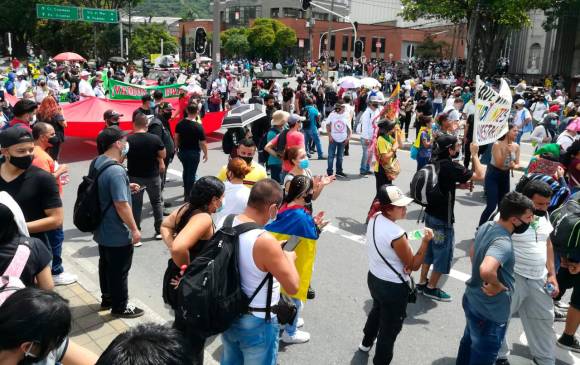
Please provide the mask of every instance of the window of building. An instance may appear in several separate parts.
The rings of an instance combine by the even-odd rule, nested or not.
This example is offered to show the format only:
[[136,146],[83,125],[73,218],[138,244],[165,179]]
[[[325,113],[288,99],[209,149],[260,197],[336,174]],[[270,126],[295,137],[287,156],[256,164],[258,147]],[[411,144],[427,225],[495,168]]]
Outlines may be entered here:
[[334,35],[331,36],[330,49],[331,51],[335,50],[335,48],[336,36]]
[[348,51],[349,47],[349,36],[345,35],[343,35],[342,40],[342,51],[344,52]]
[[277,8],[271,8],[270,17],[273,18],[278,18],[279,16],[279,10],[281,9]]
[[535,43],[530,46],[528,61],[528,69],[531,71],[535,71],[539,70],[540,66],[541,47],[539,43]]
[[313,18],[317,20],[322,20],[327,21],[328,19],[328,15],[327,13],[323,13],[313,12],[312,15]]
[[302,12],[300,9],[292,8],[283,8],[283,11],[284,17],[293,18],[302,18]]
[[376,45],[377,42],[377,38],[372,38],[371,41],[371,52],[377,52],[377,48]]

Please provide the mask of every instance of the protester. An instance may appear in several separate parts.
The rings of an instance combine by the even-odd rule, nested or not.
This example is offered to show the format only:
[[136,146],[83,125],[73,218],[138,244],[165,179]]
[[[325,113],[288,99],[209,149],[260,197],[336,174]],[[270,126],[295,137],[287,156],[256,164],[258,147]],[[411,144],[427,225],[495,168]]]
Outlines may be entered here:
[[340,100],[334,107],[334,109],[328,117],[326,129],[329,136],[328,159],[327,175],[331,176],[334,172],[334,162],[336,157],[336,176],[343,178],[348,177],[343,171],[343,165],[342,167],[345,146],[350,138],[351,134],[350,120],[349,119],[350,115],[346,114],[344,103]]
[[377,344],[373,363],[377,365],[382,364],[390,364],[393,357],[394,344],[403,324],[412,288],[412,279],[409,275],[410,272],[418,270],[424,259],[426,251],[434,234],[427,227],[419,249],[414,255],[404,229],[397,225],[395,221],[405,219],[408,205],[412,202],[411,198],[406,197],[398,187],[394,186],[382,185],[378,192],[378,201],[379,211],[368,222],[366,235],[369,269],[367,280],[373,303],[363,331],[364,336],[359,348],[362,352],[369,352],[376,339]]
[[368,175],[372,174],[370,167],[368,152],[368,149],[374,137],[374,132],[377,120],[378,120],[380,112],[379,107],[385,100],[376,95],[371,95],[368,99],[368,106],[362,114],[360,118],[360,133],[362,152],[360,167],[360,175]]
[[491,162],[487,167],[485,175],[484,186],[486,194],[486,206],[479,220],[479,226],[485,223],[496,209],[504,196],[510,191],[510,172],[519,168],[520,149],[518,144],[514,142],[519,130],[513,124],[509,124],[507,133],[492,145],[492,157]]
[[285,192],[288,193],[290,182],[297,176],[303,175],[313,179],[314,187],[313,200],[317,199],[324,188],[326,186],[335,180],[335,176],[314,176],[310,169],[310,164],[304,149],[297,146],[289,148],[285,153],[284,158],[292,168],[284,178],[283,185]]
[[[238,258],[242,290],[247,297],[251,297],[253,293],[257,293],[254,298],[249,304],[249,313],[243,315],[232,324],[222,335],[223,350],[220,361],[222,365],[247,363],[252,364],[276,364],[278,349],[279,325],[276,316],[265,309],[269,297],[271,306],[276,305],[279,300],[281,286],[288,295],[298,294],[299,284],[299,277],[294,263],[297,255],[293,252],[283,251],[279,242],[269,233],[261,229],[255,229],[247,232],[239,236],[239,254]],[[264,179],[259,181],[252,187],[246,210],[234,219],[234,225],[252,222],[262,227],[271,219],[275,219],[279,207],[282,202],[283,193],[279,183],[271,179]],[[262,286],[260,290],[256,291],[260,283],[266,278],[269,272],[271,276],[271,284]],[[261,340],[255,342],[257,335]]]
[[[465,184],[470,181],[481,181],[484,177],[484,169],[477,156],[478,146],[472,143],[470,147],[472,155],[473,171],[466,169],[458,163],[451,160],[458,155],[461,147],[456,137],[444,134],[436,138],[432,161],[439,167],[438,178],[440,195],[436,196],[428,204],[425,210],[425,226],[433,230],[434,237],[428,249],[422,266],[420,280],[416,287],[422,294],[434,300],[450,302],[452,297],[437,286],[442,275],[450,272],[455,241],[453,225],[455,221],[454,209],[457,184]],[[433,270],[429,279],[426,277],[432,264]]]
[[144,311],[128,302],[128,275],[132,264],[134,245],[141,241],[141,234],[138,228],[133,215],[131,194],[140,190],[140,185],[130,182],[127,173],[121,163],[129,153],[129,144],[127,140],[127,133],[117,128],[107,127],[97,136],[97,141],[106,151],[94,160],[91,167],[98,170],[103,169],[97,181],[102,219],[98,227],[94,233],[93,238],[98,244],[99,254],[99,279],[102,299],[101,310],[111,309],[111,316],[124,318],[135,318],[143,315]]
[[31,133],[31,125],[33,125],[36,120],[36,111],[38,106],[35,102],[30,100],[22,99],[15,104],[13,108],[13,112],[14,116],[9,125],[12,127],[15,126],[21,127]]
[[323,114],[313,105],[313,100],[310,98],[305,98],[305,105],[303,112],[305,116],[305,120],[302,122],[303,126],[303,131],[305,138],[305,143],[309,159],[314,153],[313,145],[315,147],[320,161],[325,159],[319,134],[318,129]]
[[[267,173],[264,167],[252,160],[256,152],[256,146],[251,138],[243,138],[240,142],[236,150],[236,156],[242,159],[250,166],[251,170],[244,178],[244,185],[250,188],[258,181],[267,178]],[[227,164],[220,169],[216,177],[222,181],[226,181]]]
[[[163,219],[163,201],[161,193],[161,175],[166,169],[165,163],[166,153],[165,147],[161,139],[157,136],[148,132],[148,117],[140,113],[135,115],[133,122],[133,133],[127,137],[127,142],[130,147],[126,156],[127,160],[127,170],[130,182],[138,185],[142,188],[132,195],[132,211],[138,229],[141,231],[141,219],[144,191],[146,190],[151,204],[154,218],[155,240],[161,240],[160,229],[161,223]],[[143,244],[139,242],[133,246],[138,247]]]
[[532,127],[532,117],[529,111],[525,106],[525,99],[518,99],[514,104],[516,111],[514,116],[513,121],[514,126],[518,128],[518,133],[515,142],[519,145],[523,134],[527,132],[531,132],[533,128]]
[[78,94],[80,98],[80,102],[90,97],[95,97],[95,93],[93,89],[88,81],[90,74],[88,71],[84,70],[80,72],[80,80],[78,86]]
[[50,90],[47,85],[46,80],[45,78],[39,80],[37,86],[34,87],[34,101],[39,104],[41,104],[44,99],[49,95],[50,91]]
[[155,135],[160,138],[164,145],[166,153],[166,157],[164,158],[165,170],[160,171],[161,185],[161,191],[164,190],[167,174],[167,170],[175,155],[175,147],[174,138],[169,124],[174,108],[170,103],[164,102],[159,103],[155,108],[157,112],[148,124],[148,132]]
[[62,144],[65,140],[65,130],[67,126],[67,123],[63,115],[62,110],[52,95],[50,95],[44,99],[38,108],[36,115],[38,122],[44,122],[49,124],[54,128],[56,136],[58,140],[54,140],[48,151],[49,155],[55,160],[59,160],[60,149]]
[[539,149],[546,144],[556,142],[558,134],[557,128],[558,126],[558,115],[554,113],[548,113],[544,119],[535,127],[531,134],[531,142],[535,149]]
[[[305,119],[305,118],[295,114],[290,114],[287,118],[288,129],[283,131],[272,140],[265,146],[265,150],[271,155],[278,153],[279,156],[284,154],[287,149],[297,146],[298,147],[305,148],[304,139],[304,135],[300,131],[302,127],[302,123]],[[282,164],[282,169],[281,178],[283,179],[291,168],[291,167],[287,161],[283,159]],[[280,142],[281,146],[277,146]]]
[[[201,156],[204,163],[208,161],[208,153],[205,133],[201,124],[197,122],[198,104],[191,104],[186,107],[187,116],[176,125],[175,132],[175,144],[177,151],[177,155],[183,166],[183,174],[182,174],[184,190],[184,200],[187,201],[192,186],[195,181],[197,170]],[[201,155],[203,151],[203,158]]]
[[13,365],[37,363],[39,364],[92,365],[97,361],[97,356],[91,352],[77,345],[70,338],[72,314],[65,299],[53,292],[35,288],[23,288],[12,293],[0,307],[0,362],[4,365]]
[[419,129],[416,141],[414,143],[415,148],[417,148],[417,170],[420,170],[424,166],[431,160],[433,140],[432,129],[432,125],[433,123],[431,117],[427,116],[420,116],[418,123]]
[[476,233],[475,240],[470,249],[470,255],[472,262],[471,278],[466,282],[466,289],[463,298],[463,305],[467,323],[460,343],[456,364],[461,365],[475,364],[490,365],[495,363],[503,339],[505,335],[510,314],[510,305],[514,288],[514,265],[515,261],[511,235],[526,233],[533,219],[534,204],[530,199],[517,192],[510,192],[505,196],[500,204],[499,211],[500,216],[498,222],[489,222],[480,227]]
[[577,258],[571,259],[572,258],[561,257],[561,266],[557,275],[557,280],[559,285],[560,293],[555,299],[555,303],[559,303],[566,290],[571,288],[573,289],[569,306],[567,310],[565,328],[562,334],[557,340],[556,345],[561,348],[572,351],[576,353],[580,353],[580,343],[575,335],[580,325],[580,290],[579,286],[580,280],[580,264]]
[[280,183],[282,183],[282,162],[281,155],[283,155],[285,146],[281,142],[280,145],[276,144],[276,148],[271,148],[267,146],[273,140],[281,133],[282,133],[290,115],[287,111],[275,111],[272,116],[271,124],[272,126],[266,136],[266,145],[263,150],[268,153],[267,166],[270,171],[271,178]]
[[576,139],[578,130],[580,132],[580,118],[576,118],[576,119],[569,123],[566,128],[564,132],[559,135],[556,142],[560,147],[561,151],[566,151],[572,144]]
[[134,119],[137,114],[139,113],[144,114],[148,116],[153,114],[153,110],[155,106],[154,103],[152,96],[149,94],[144,94],[141,98],[142,105],[138,108],[134,110],[132,119]]
[[112,364],[133,365],[191,365],[193,362],[193,355],[191,350],[187,345],[183,337],[177,330],[158,324],[148,323],[136,326],[117,336],[102,353],[95,365],[108,365]]
[[382,119],[377,122],[378,129],[375,150],[375,161],[374,168],[376,192],[375,199],[378,195],[378,193],[381,186],[387,184],[392,184],[392,182],[396,176],[392,175],[394,165],[398,164],[396,155],[399,147],[399,142],[397,139],[397,127],[396,123],[387,119]]
[[243,185],[244,178],[251,170],[249,166],[240,158],[234,158],[229,161],[226,174],[228,179],[224,183],[225,187],[224,202],[220,211],[215,214],[214,216],[217,228],[221,227],[226,217],[231,214],[240,214],[245,210],[251,189]]

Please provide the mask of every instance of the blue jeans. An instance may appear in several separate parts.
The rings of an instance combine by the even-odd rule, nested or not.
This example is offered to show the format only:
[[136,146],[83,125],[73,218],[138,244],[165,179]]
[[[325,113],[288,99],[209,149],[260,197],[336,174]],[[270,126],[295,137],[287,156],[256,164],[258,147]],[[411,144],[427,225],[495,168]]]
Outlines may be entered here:
[[62,246],[64,239],[64,235],[63,228],[61,227],[54,230],[46,232],[53,258],[52,259],[52,266],[51,271],[52,275],[56,275],[61,274],[64,270],[62,263],[62,256],[61,258],[62,250]]
[[311,126],[310,128],[306,129],[304,129],[305,143],[306,147],[306,151],[308,155],[312,155],[314,151],[310,151],[310,141],[314,141],[318,154],[318,158],[321,159],[323,158],[323,153],[322,146],[318,132],[315,128],[316,127]]
[[328,159],[327,172],[328,176],[334,175],[333,174],[334,160],[336,156],[336,173],[343,173],[342,165],[344,153],[345,146],[345,142],[338,143],[333,141],[329,144],[328,153]]
[[296,334],[297,328],[297,322],[301,314],[302,308],[303,306],[302,301],[298,300],[300,299],[290,298],[293,302],[295,305],[297,309],[297,313],[292,324],[287,324],[284,330],[289,336],[293,336]]
[[191,189],[194,183],[196,178],[196,174],[200,159],[200,151],[194,150],[188,150],[180,149],[178,153],[178,157],[181,162],[183,166],[183,171],[182,175],[184,190],[184,201],[188,199]]
[[432,116],[434,117],[439,114],[443,112],[444,108],[442,103],[433,103],[433,112]]
[[449,274],[453,257],[454,243],[454,230],[453,225],[426,213],[425,216],[425,226],[432,229],[434,235],[427,249],[424,261],[425,264],[433,265],[433,271],[444,274]]
[[464,333],[460,343],[456,363],[456,365],[493,365],[495,362],[507,329],[507,323],[497,323],[477,314],[471,307],[468,299],[464,294],[463,299],[463,306],[466,318],[466,325]]
[[361,143],[362,150],[362,154],[360,166],[360,172],[361,174],[370,172],[370,165],[368,159],[368,148],[370,141],[361,137],[360,141]]
[[479,220],[479,226],[488,221],[494,211],[495,211],[503,197],[510,191],[510,175],[509,171],[503,171],[490,164],[487,167],[485,178],[484,186],[486,194],[486,206]]
[[278,349],[279,329],[279,325],[275,317],[269,322],[262,318],[255,317],[251,314],[246,314],[241,317],[232,323],[231,327],[222,334],[222,338],[223,350],[220,363],[222,365],[276,365]]

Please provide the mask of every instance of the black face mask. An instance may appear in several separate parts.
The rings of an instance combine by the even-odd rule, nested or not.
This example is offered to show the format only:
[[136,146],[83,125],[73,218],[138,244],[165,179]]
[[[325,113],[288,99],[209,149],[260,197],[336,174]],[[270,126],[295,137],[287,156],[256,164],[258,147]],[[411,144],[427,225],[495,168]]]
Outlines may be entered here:
[[48,143],[52,146],[58,145],[60,141],[58,136],[54,135],[56,136],[53,136],[48,139]]
[[250,166],[253,160],[253,156],[245,157],[247,156],[238,156],[245,161],[248,166]]
[[518,218],[519,222],[520,220],[520,225],[514,227],[513,234],[522,234],[527,231],[530,225],[530,223],[526,223],[522,221],[522,220]]
[[535,208],[533,212],[535,216],[542,217],[546,216],[547,212],[545,211],[540,210],[536,209]]
[[10,156],[9,162],[14,166],[20,169],[25,170],[26,170],[32,165],[33,157],[32,155],[29,155],[20,157]]
[[426,96],[422,96],[421,99],[422,100],[427,100],[427,97]]

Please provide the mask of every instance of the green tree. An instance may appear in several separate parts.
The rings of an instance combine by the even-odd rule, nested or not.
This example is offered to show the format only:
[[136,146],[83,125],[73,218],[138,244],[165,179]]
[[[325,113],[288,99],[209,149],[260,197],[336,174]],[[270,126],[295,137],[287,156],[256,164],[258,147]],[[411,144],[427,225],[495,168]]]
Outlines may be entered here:
[[[242,35],[246,37],[246,40],[248,35],[248,30],[247,28],[243,28],[233,27],[221,32],[220,35],[220,44],[225,45],[230,37],[236,35]],[[211,39],[210,35],[209,34],[212,32],[209,32],[207,37]]]
[[[455,24],[467,23],[468,27],[467,42],[467,75],[473,77],[479,73],[494,73],[496,62],[507,38],[511,31],[520,29],[530,24],[529,11],[539,9],[543,10],[551,8],[553,2],[549,0],[425,0],[418,1],[411,0],[402,0],[403,7],[402,16],[407,20],[415,20],[419,18],[438,19],[451,22]],[[576,1],[578,0],[560,0],[564,2]]]
[[278,60],[287,49],[295,45],[297,41],[296,34],[294,30],[286,26],[281,22],[277,20],[264,18],[258,18],[249,29],[247,35],[252,55],[258,57],[274,61]]
[[246,34],[234,34],[228,38],[226,42],[225,42],[223,46],[225,50],[227,55],[236,58],[245,55],[249,51],[250,47]]
[[435,41],[431,36],[427,36],[424,41],[417,46],[416,51],[417,56],[421,58],[433,60],[434,59],[441,59],[444,55],[444,51],[450,46],[446,42],[442,41]]
[[133,28],[133,34],[129,48],[130,56],[134,59],[144,57],[149,57],[150,54],[155,53],[159,53],[160,49],[160,39],[163,39],[164,43],[164,54],[177,53],[178,49],[178,44],[176,38],[171,35],[163,25],[155,24],[141,24]]
[[253,26],[249,29],[248,34],[248,40],[254,56],[259,57],[266,58],[271,58],[266,56],[268,56],[270,51],[273,47],[275,40],[275,34],[274,30],[270,27],[263,25]]

